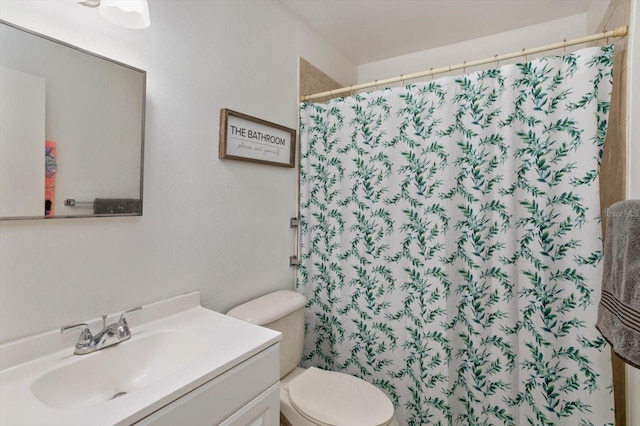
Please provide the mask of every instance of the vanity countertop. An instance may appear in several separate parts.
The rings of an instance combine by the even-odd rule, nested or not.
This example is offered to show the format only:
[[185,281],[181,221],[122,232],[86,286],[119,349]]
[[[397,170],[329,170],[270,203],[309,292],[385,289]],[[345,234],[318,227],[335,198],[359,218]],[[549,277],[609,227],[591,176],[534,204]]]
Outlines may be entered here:
[[[194,292],[144,306],[141,312],[128,318],[132,335],[131,339],[90,354],[74,355],[72,351],[79,334],[62,335],[59,329],[0,345],[0,425],[130,425],[277,343],[280,339],[280,333],[235,319],[200,306],[199,292]],[[101,319],[89,321],[92,331],[100,328]],[[111,400],[119,391],[126,393]]]

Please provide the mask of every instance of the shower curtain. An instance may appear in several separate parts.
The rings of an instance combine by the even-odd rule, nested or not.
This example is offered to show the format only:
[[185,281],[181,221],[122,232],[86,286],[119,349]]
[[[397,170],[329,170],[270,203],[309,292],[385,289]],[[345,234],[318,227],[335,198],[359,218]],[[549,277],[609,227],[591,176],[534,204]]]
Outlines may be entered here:
[[302,264],[298,271],[297,289],[308,298],[304,365],[351,373],[376,385],[392,399],[401,425],[613,425],[613,402],[609,347],[594,327],[600,287],[602,250],[598,182],[599,164],[606,133],[612,78],[613,46],[589,48],[560,57],[554,57],[333,100],[325,104],[301,103],[301,222]]

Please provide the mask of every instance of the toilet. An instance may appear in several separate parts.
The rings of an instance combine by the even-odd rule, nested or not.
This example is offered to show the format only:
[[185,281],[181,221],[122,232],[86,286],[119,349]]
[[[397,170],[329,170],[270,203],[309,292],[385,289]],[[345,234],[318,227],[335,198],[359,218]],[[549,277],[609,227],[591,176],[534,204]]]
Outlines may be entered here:
[[263,296],[245,303],[230,310],[227,315],[281,332],[280,353],[280,398],[281,424],[295,426],[398,426],[395,416],[392,402],[383,392],[370,383],[348,374],[327,371],[313,367],[306,369],[298,367],[302,357],[304,334],[304,309],[306,302],[305,297],[292,291],[280,290]]

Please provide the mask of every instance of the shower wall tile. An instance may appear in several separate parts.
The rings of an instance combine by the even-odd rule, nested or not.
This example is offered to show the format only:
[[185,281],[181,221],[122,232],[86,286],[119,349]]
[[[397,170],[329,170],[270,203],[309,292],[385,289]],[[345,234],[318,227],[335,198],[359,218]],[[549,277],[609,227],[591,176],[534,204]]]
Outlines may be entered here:
[[[625,198],[626,178],[626,125],[625,121],[626,103],[625,89],[627,70],[621,70],[615,72],[613,89],[612,93],[607,136],[603,154],[600,179],[601,195],[601,204],[602,210],[612,204]],[[605,221],[602,222],[604,228]]]
[[[609,117],[609,122],[606,141],[603,154],[600,177],[601,205],[602,209],[606,208],[615,202],[626,199],[627,153],[627,98],[628,94],[627,75],[627,56],[628,46],[627,37],[616,41],[616,49],[614,55],[614,80]],[[627,397],[625,363],[612,351],[612,362],[614,389],[615,413],[615,426],[627,426],[626,402]],[[631,0],[612,0],[603,18],[598,31],[612,30],[619,26],[630,24],[631,8]],[[606,39],[597,44],[605,44]],[[607,223],[603,220],[603,228]]]
[[[627,129],[626,117],[627,91],[627,38],[616,40],[616,48],[614,56],[614,84],[611,101],[611,107],[609,117],[609,124],[600,175],[601,205],[603,209],[618,201],[623,200],[626,195],[626,159],[627,143],[626,139]],[[630,23],[631,5],[631,0],[612,0],[599,27],[599,31],[609,30]]]
[[613,0],[601,24],[602,30],[611,30],[619,26],[628,25],[630,20],[631,12],[631,0]]
[[604,30],[606,28],[607,30],[612,28],[608,28],[608,25],[612,22],[612,18],[617,9],[621,2],[616,0],[612,0],[606,12],[605,13],[598,29],[600,31]]
[[[301,57],[300,60],[300,87],[299,91],[301,96],[337,89],[342,87],[342,86],[326,74]],[[333,97],[328,96],[318,99],[314,99],[313,102],[325,102]]]

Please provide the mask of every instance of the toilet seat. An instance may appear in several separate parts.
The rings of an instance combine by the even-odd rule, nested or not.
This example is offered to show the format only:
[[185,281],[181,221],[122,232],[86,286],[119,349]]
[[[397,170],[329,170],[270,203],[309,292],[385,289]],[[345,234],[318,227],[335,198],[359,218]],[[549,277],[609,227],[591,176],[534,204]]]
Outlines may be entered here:
[[393,420],[394,408],[389,398],[380,390],[368,382],[347,374],[327,371],[312,367],[288,383],[289,399],[292,405],[299,414],[315,424],[325,426],[386,426]]

